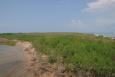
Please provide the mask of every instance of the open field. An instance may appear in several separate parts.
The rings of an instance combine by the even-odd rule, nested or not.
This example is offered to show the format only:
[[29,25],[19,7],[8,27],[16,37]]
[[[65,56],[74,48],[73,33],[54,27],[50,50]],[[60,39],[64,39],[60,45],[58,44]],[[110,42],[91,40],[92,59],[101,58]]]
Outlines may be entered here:
[[[10,40],[22,40],[31,42],[36,49],[38,51],[44,54],[48,55],[49,59],[49,61],[51,64],[56,63],[63,63],[66,69],[67,70],[72,71],[76,72],[74,71],[82,70],[87,71],[91,70],[96,72],[97,75],[101,75],[104,77],[106,77],[103,75],[107,75],[109,77],[113,77],[109,75],[111,75],[115,76],[115,40],[113,40],[110,38],[105,38],[101,36],[97,37],[93,35],[89,34],[75,33],[18,33],[14,34],[10,33],[5,33],[7,34],[0,34],[1,39],[2,38],[6,38]],[[12,44],[14,43],[10,43],[8,44]]]

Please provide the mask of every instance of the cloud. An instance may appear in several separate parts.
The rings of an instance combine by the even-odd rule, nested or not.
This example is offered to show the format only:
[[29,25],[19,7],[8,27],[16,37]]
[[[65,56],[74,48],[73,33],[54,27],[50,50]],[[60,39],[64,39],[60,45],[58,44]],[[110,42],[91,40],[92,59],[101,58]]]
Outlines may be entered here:
[[115,9],[114,11],[115,7],[115,0],[96,0],[92,2],[90,2],[87,4],[87,8],[83,9],[83,13],[80,14],[82,14],[82,18],[76,19],[71,20],[71,23],[70,27],[71,25],[73,29],[76,29],[76,31],[81,32],[101,32],[99,33],[104,32],[115,32]]
[[107,27],[114,26],[115,25],[115,21],[111,19],[106,19],[100,18],[96,18],[93,20],[78,20],[80,19],[76,20],[74,18],[71,22],[71,25],[78,27],[90,27],[88,26],[92,27],[90,26],[95,27]]
[[108,31],[109,32],[113,29],[115,29],[115,25],[114,27],[115,23],[114,20],[109,19],[97,18],[98,19],[90,20],[81,20],[83,19],[79,20],[81,19],[76,20],[78,19],[74,19],[71,21],[71,25],[69,26],[73,26],[74,29],[76,29],[76,31],[83,32],[103,32],[103,31],[107,32]]
[[76,20],[74,18],[71,22],[73,26],[80,25],[78,26],[83,26],[85,24],[80,20]]
[[90,11],[90,12],[104,9],[111,7],[115,7],[115,0],[97,0],[93,2],[89,2],[87,5],[87,9],[86,7],[83,11]]

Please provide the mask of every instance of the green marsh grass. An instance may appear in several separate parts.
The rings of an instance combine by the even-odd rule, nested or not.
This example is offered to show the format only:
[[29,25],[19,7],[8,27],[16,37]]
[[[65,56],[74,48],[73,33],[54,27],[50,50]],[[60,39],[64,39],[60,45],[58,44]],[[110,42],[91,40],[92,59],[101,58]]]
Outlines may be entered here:
[[15,39],[28,41],[32,42],[34,46],[37,50],[38,51],[42,53],[47,54],[49,57],[49,62],[52,63],[60,62],[60,58],[63,59],[63,64],[64,62],[65,66],[68,70],[77,71],[77,69],[89,70],[93,69],[94,70],[99,74],[110,74],[115,73],[115,40],[113,40],[110,38],[105,38],[102,36],[97,37],[91,34],[73,33],[20,33],[12,34],[6,33],[8,34],[0,34],[0,37],[2,37],[10,39]]

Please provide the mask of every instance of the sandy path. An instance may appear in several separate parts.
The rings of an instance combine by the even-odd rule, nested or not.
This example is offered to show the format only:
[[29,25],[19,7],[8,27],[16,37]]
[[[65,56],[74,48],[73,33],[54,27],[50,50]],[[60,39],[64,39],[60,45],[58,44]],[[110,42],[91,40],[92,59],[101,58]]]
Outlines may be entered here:
[[26,75],[29,75],[27,77],[35,77],[36,70],[35,72],[37,60],[35,48],[33,48],[31,43],[29,42],[22,41],[18,41],[16,44],[16,46],[20,47],[21,48],[23,52],[22,52],[24,56],[24,62],[23,60],[24,64],[23,62],[24,68],[23,66],[24,70],[22,70],[26,73],[22,76],[26,77]]

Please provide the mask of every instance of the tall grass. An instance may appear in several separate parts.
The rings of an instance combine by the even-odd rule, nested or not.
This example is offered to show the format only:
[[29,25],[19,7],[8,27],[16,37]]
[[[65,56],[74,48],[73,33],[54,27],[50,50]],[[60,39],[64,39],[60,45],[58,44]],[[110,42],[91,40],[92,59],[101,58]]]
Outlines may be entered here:
[[102,74],[110,74],[115,73],[115,40],[113,40],[109,38],[105,38],[101,36],[102,37],[97,37],[93,35],[88,34],[74,33],[28,33],[24,34],[22,33],[18,33],[16,34],[0,34],[0,37],[4,37],[10,39],[15,39],[24,40],[32,42],[34,46],[37,50],[38,51],[42,53],[47,54],[49,57],[49,62],[52,63],[60,62],[62,58],[63,60],[63,62],[68,70],[70,70],[75,71],[79,69],[79,68],[85,70],[90,70],[92,69],[96,71],[97,73]]

